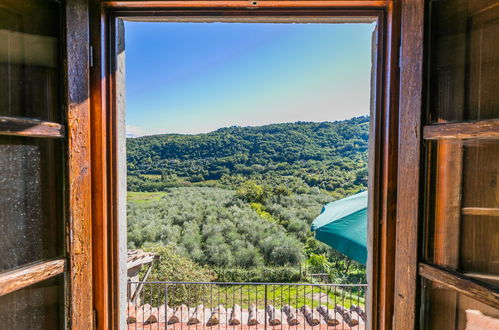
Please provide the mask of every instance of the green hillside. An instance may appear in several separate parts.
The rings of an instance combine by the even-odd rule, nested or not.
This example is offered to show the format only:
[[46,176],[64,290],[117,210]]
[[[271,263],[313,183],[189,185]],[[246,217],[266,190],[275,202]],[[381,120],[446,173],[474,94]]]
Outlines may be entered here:
[[233,127],[223,128],[206,134],[188,135],[169,134],[127,139],[129,191],[160,191],[168,187],[195,184],[212,185],[216,184],[226,187],[236,187],[245,180],[252,179],[262,184],[283,185],[293,191],[302,192],[315,187],[344,196],[365,188],[367,181],[367,158],[369,117],[357,117],[352,119],[343,121],[318,123],[308,123],[304,122],[266,125],[258,127]]
[[302,267],[307,264],[313,272],[333,272],[337,281],[360,282],[364,275],[364,268],[314,239],[310,230],[310,222],[320,214],[323,204],[367,189],[368,117],[358,117],[346,121],[318,123],[296,123],[276,124],[258,127],[228,127],[207,134],[187,135],[169,134],[127,139],[128,165],[128,243],[130,248],[142,248],[155,245],[174,247],[179,254],[216,272],[219,279],[237,281],[285,281],[300,277]]

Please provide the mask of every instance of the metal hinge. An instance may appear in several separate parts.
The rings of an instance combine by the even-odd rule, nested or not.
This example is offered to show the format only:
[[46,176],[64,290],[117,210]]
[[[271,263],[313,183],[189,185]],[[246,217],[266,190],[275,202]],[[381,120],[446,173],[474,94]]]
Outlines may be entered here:
[[94,330],[97,329],[97,312],[94,308],[93,313],[93,328]]
[[89,63],[90,67],[93,67],[94,65],[93,47],[92,44],[91,46],[90,44],[89,51]]

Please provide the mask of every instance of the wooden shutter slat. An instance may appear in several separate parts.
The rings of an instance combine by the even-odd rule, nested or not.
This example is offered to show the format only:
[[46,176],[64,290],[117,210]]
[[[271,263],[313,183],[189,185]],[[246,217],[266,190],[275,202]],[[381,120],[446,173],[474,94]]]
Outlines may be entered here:
[[456,140],[467,139],[499,139],[499,120],[484,120],[482,121],[466,122],[439,124],[428,125],[424,127],[423,138],[427,140],[431,140],[452,139]]
[[487,216],[499,216],[499,208],[491,208],[471,207],[466,207],[462,208],[462,214],[467,215],[475,215],[482,216],[480,215]]
[[445,286],[452,290],[456,291],[495,308],[499,308],[499,288],[479,282],[472,278],[451,270],[445,269],[424,263],[419,263],[419,275],[431,281]]
[[57,259],[23,267],[15,270],[0,274],[0,296],[7,294],[53,277],[63,273],[66,268],[66,259]]
[[0,116],[0,135],[8,135],[19,136],[36,137],[61,138],[65,136],[65,127],[57,123],[44,121],[33,119]]

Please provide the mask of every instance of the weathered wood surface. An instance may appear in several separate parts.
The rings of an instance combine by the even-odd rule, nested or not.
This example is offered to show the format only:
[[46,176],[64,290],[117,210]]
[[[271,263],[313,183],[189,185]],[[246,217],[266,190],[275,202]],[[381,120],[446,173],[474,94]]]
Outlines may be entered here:
[[282,308],[282,310],[286,315],[287,319],[287,323],[292,326],[298,325],[300,324],[300,320],[298,319],[296,311],[292,306],[288,305],[284,305]]
[[454,140],[467,139],[495,139],[499,138],[499,120],[482,120],[484,121],[467,122],[451,123],[428,125],[424,127],[423,135],[424,139],[431,140],[444,139],[448,140],[450,139]]
[[[68,213],[67,229],[68,277],[67,293],[70,298],[67,302],[68,322],[72,329],[93,329],[94,325],[92,274],[92,220],[91,208],[92,196],[91,173],[90,99],[89,82],[89,29],[88,0],[67,0],[64,7],[65,11],[64,16],[70,18],[65,20],[65,40],[62,44],[67,45],[64,72],[64,78],[67,88],[63,103],[67,104],[67,150],[69,150],[67,159],[68,167]],[[115,305],[113,311],[114,315],[121,315],[120,306]]]
[[454,271],[437,267],[423,263],[419,263],[419,274],[423,277],[437,283],[445,286],[451,289],[498,309],[499,309],[499,290],[495,286],[484,283],[479,283],[475,280]]
[[418,248],[420,217],[419,193],[421,170],[420,166],[422,104],[423,100],[423,63],[425,47],[424,40],[425,12],[425,0],[406,0],[401,2],[401,21],[400,76],[398,160],[397,189],[397,205],[395,247],[395,267],[394,306],[393,319],[388,320],[392,323],[393,329],[414,329],[416,322],[417,276]]
[[268,305],[266,308],[266,312],[268,317],[269,323],[269,325],[274,326],[281,325],[281,321],[276,312],[276,310],[274,306],[272,305]]
[[66,268],[66,262],[64,258],[56,260],[45,262],[20,268],[0,275],[0,296],[4,295],[50,278],[60,274],[64,272]]
[[37,137],[60,138],[64,137],[65,133],[65,127],[57,123],[49,122],[33,119],[20,118],[0,116],[0,135],[11,135],[18,136]]
[[346,323],[351,327],[355,326],[359,324],[358,320],[352,317],[352,315],[347,309],[340,305],[336,305],[335,307],[335,311],[341,315],[345,323]]
[[462,214],[465,215],[469,215],[488,216],[499,216],[499,208],[490,208],[470,207],[466,207],[462,208]]
[[235,304],[232,309],[231,314],[229,321],[229,325],[237,325],[241,324],[242,316],[241,310],[241,306]]
[[314,326],[319,325],[321,321],[318,312],[314,311],[307,305],[303,305],[300,309],[300,310],[303,314],[309,325]]
[[201,323],[204,323],[205,311],[204,305],[200,304],[194,310],[187,323],[189,325],[193,325]]
[[320,306],[316,309],[323,318],[328,326],[335,326],[339,324],[340,323],[335,316],[336,313],[333,311],[329,310],[327,306],[323,305]]
[[262,323],[262,316],[258,309],[257,308],[254,304],[249,307],[248,318],[248,322],[246,323],[250,326],[252,326],[257,325]]
[[223,305],[218,305],[213,311],[207,323],[207,326],[211,326],[221,324],[219,323],[223,323],[222,318],[223,317],[226,315],[226,311]]

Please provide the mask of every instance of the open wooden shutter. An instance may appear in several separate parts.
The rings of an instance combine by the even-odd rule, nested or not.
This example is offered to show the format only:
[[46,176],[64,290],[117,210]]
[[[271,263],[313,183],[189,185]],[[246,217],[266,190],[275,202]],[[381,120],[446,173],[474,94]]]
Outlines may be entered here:
[[88,26],[86,1],[70,0],[63,2],[52,0],[0,0],[0,255],[0,327],[4,329],[55,329],[68,327],[82,329],[92,329],[92,315],[90,239],[90,172],[88,82]]
[[429,28],[430,36],[429,68],[427,80],[427,124],[423,129],[424,149],[426,159],[425,192],[425,221],[423,229],[422,261],[419,265],[419,274],[423,277],[421,293],[423,329],[464,329],[467,323],[466,314],[471,310],[477,310],[488,316],[499,317],[499,85],[499,2],[487,0],[473,1],[453,1],[433,1],[429,7],[430,23]]

